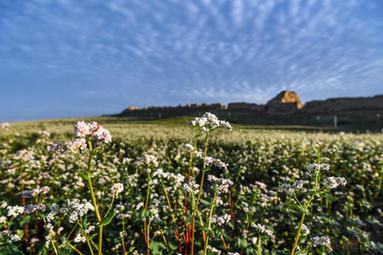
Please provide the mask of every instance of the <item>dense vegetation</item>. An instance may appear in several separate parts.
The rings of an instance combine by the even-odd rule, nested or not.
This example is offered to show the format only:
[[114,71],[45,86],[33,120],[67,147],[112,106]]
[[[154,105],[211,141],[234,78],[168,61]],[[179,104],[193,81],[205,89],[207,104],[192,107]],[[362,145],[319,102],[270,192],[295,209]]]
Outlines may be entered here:
[[[17,125],[0,129],[0,193],[0,254],[378,254],[383,252],[382,238],[383,234],[382,189],[383,167],[383,138],[381,134],[362,135],[342,134],[331,134],[235,128],[231,133],[229,124],[208,115],[195,120],[194,126],[177,127],[180,123],[133,124],[129,125],[105,121],[106,129],[96,124],[79,122],[74,133],[67,123],[56,122],[48,124]],[[113,136],[112,141],[108,129]]]

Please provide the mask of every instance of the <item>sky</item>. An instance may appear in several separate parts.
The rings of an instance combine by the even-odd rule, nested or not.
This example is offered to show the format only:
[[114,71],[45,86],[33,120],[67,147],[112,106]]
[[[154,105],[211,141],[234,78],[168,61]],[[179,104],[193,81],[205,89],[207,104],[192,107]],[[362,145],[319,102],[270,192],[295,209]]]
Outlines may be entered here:
[[119,112],[131,104],[141,107],[156,105],[172,105],[209,102],[241,102],[264,103],[282,90],[295,90],[304,102],[332,97],[355,96],[369,96],[383,93],[383,0],[377,0],[164,0],[0,0],[0,121],[10,121],[98,115]]

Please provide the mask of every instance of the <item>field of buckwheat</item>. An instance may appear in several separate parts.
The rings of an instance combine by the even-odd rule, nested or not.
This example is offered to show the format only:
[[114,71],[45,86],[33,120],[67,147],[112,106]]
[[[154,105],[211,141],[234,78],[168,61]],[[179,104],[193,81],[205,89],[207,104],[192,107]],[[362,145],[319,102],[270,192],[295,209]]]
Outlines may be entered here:
[[236,131],[228,122],[220,120],[212,113],[206,113],[179,130],[158,126],[158,132],[167,134],[157,137],[143,129],[128,130],[130,135],[115,137],[113,131],[95,122],[77,122],[71,134],[60,135],[46,131],[18,133],[8,123],[0,126],[0,254],[197,254],[360,254],[383,254],[383,201],[382,197],[383,163],[383,136],[379,134],[362,135],[267,131],[250,135],[248,130]]

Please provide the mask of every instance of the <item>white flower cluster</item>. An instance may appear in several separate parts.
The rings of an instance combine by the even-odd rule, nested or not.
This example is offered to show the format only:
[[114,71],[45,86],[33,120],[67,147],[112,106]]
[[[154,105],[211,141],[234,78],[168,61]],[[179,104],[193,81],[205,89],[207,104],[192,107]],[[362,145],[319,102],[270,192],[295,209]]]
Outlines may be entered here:
[[209,112],[204,113],[201,117],[198,117],[191,121],[191,125],[195,127],[199,127],[203,132],[209,132],[221,127],[227,129],[232,130],[232,126],[228,122],[224,121],[218,119],[217,116]]
[[62,209],[62,213],[69,215],[69,220],[71,223],[75,223],[78,219],[87,214],[89,210],[94,212],[94,208],[93,206],[90,202],[84,199],[83,200],[75,199],[71,199],[73,200],[68,200],[67,203],[66,207]]
[[264,183],[259,181],[255,181],[255,185],[254,186],[261,190],[266,191],[267,189],[267,185]]
[[73,241],[76,243],[85,243],[86,241],[86,237],[81,233],[77,233]]
[[304,186],[305,183],[306,185],[306,181],[302,180],[297,180],[299,181],[296,181],[292,184],[283,183],[279,188],[282,191],[289,193],[295,192],[299,190],[302,190]]
[[76,123],[75,128],[75,132],[76,138],[81,139],[81,138],[85,139],[91,137],[95,142],[100,143],[108,143],[112,141],[112,139],[111,135],[108,130],[101,126],[96,122],[87,123],[83,121],[80,121]]
[[116,183],[112,186],[111,191],[112,195],[114,196],[118,196],[124,189],[124,187],[122,183]]
[[[157,176],[161,178],[166,179],[172,182],[172,187],[169,187],[175,190],[182,186],[185,180],[185,176],[184,176],[181,174],[176,174],[168,172],[164,172],[162,168],[158,168],[153,174],[153,177],[157,177]],[[153,181],[155,181],[154,179]]]
[[325,178],[324,183],[328,188],[333,189],[334,189],[340,186],[345,186],[347,184],[347,180],[343,177],[336,177],[333,176]]
[[24,149],[19,151],[18,151],[15,156],[15,159],[23,161],[33,161],[34,159],[34,155],[33,151]]
[[29,204],[24,206],[24,213],[29,214],[30,214],[34,213],[38,211],[43,211],[41,212],[45,211],[46,207],[46,205],[44,204]]
[[66,145],[66,149],[68,149],[70,151],[75,152],[79,150],[85,150],[87,147],[87,143],[85,138],[76,138],[76,139],[70,142]]
[[49,192],[50,188],[47,186],[43,186],[45,187],[29,190],[27,190],[22,192],[22,196],[27,198],[31,197],[35,197],[39,195],[40,194],[47,194]]
[[223,253],[218,249],[216,249],[216,248],[209,245],[208,244],[207,248],[209,252],[209,254],[216,255],[220,255]]
[[3,129],[8,129],[10,126],[10,124],[6,122],[4,122],[0,124],[0,128]]
[[4,216],[0,216],[0,224],[4,224],[7,220],[8,219]]
[[194,150],[194,146],[192,144],[188,143],[184,144],[184,146],[185,150],[189,152],[193,152]]
[[222,178],[217,178],[216,176],[212,175],[208,175],[207,178],[208,181],[214,185],[217,190],[219,194],[222,193],[228,193],[230,186],[234,185],[233,184],[233,182],[231,180]]
[[48,149],[49,152],[60,153],[64,153],[68,148],[69,147],[65,144],[59,143],[53,143],[55,144],[50,144],[47,149]]
[[16,242],[21,241],[21,237],[17,234],[13,234],[11,231],[7,230],[4,230],[0,232],[0,240],[5,237],[8,237],[10,242]]
[[48,131],[44,130],[42,131],[38,131],[38,133],[41,137],[45,138],[49,138],[51,135],[52,134]]
[[251,236],[250,241],[253,245],[257,245],[258,239],[257,237],[252,237]]
[[200,186],[200,185],[196,183],[194,178],[189,178],[188,182],[187,182],[183,184],[183,188],[186,192],[191,193],[191,192],[195,194],[194,195],[198,194]]
[[16,217],[24,213],[24,207],[20,206],[9,206],[7,207],[8,211],[7,213],[8,217]]
[[89,234],[95,230],[95,226],[91,225],[87,226],[89,227],[84,231],[86,234]]
[[149,166],[157,167],[158,165],[158,161],[156,156],[150,154],[147,154],[143,155],[140,159],[139,157],[139,162],[144,163]]
[[273,231],[269,229],[265,226],[261,224],[255,224],[253,222],[251,226],[255,228],[260,234],[262,234],[266,235],[270,237],[273,237]]
[[312,243],[312,246],[315,247],[324,246],[331,247],[331,241],[329,237],[325,236],[315,236],[311,239]]
[[223,216],[213,217],[212,216],[211,222],[217,224],[217,226],[221,226],[220,227],[229,222],[230,222],[231,218],[232,217],[228,214],[224,214]]
[[56,216],[59,212],[59,206],[55,203],[53,203],[50,208],[50,211],[47,216],[47,222],[53,222]]
[[225,169],[227,169],[228,164],[225,163],[219,159],[215,159],[211,157],[207,156],[205,160],[207,166],[214,166],[218,168]]
[[312,163],[314,164],[309,164],[306,168],[309,173],[315,172],[318,171],[329,171],[330,167],[328,164],[322,164]]

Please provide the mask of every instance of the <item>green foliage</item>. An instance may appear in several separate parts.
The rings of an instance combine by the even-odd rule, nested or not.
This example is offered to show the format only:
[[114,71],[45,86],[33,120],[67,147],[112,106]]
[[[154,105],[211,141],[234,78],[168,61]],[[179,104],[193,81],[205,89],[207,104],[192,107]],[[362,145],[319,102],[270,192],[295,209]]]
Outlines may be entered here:
[[[284,130],[262,130],[251,126],[235,128],[231,134],[218,130],[210,136],[206,155],[229,164],[226,170],[214,165],[207,167],[205,177],[212,175],[232,181],[229,191],[214,199],[215,185],[206,180],[197,210],[192,214],[199,192],[194,196],[184,188],[187,178],[177,183],[176,175],[195,178],[196,185],[201,183],[204,161],[202,157],[191,158],[191,153],[185,149],[185,143],[192,143],[196,133],[189,127],[180,125],[189,119],[164,122],[124,122],[120,119],[104,119],[105,125],[113,135],[113,142],[100,147],[92,156],[91,179],[88,174],[87,163],[90,155],[86,150],[80,153],[51,151],[49,147],[56,142],[66,142],[72,140],[72,120],[46,122],[42,127],[39,123],[16,124],[7,131],[0,130],[0,189],[1,201],[6,201],[9,206],[22,205],[21,191],[50,186],[49,194],[35,198],[25,198],[25,204],[45,204],[46,210],[16,217],[8,217],[8,207],[0,207],[0,216],[7,216],[7,222],[0,225],[0,230],[11,230],[0,239],[0,254],[53,254],[52,242],[45,247],[46,238],[50,234],[46,221],[54,203],[60,206],[52,221],[53,233],[60,233],[51,237],[60,254],[74,254],[69,244],[87,254],[89,250],[87,242],[74,242],[77,234],[86,234],[93,251],[97,254],[99,225],[104,225],[103,242],[104,254],[145,254],[147,247],[144,236],[144,223],[149,229],[151,254],[173,254],[190,249],[190,229],[195,219],[195,254],[203,253],[204,246],[203,233],[209,236],[209,254],[213,254],[214,248],[222,252],[241,252],[245,254],[258,254],[258,237],[261,241],[262,254],[285,254],[290,252],[302,213],[306,215],[297,250],[300,254],[377,254],[382,251],[383,219],[382,207],[383,149],[383,134],[331,134]],[[347,185],[338,189],[324,192],[320,190],[297,193],[295,198],[280,191],[281,184],[292,184],[299,180],[307,181],[306,188],[312,187],[312,178],[306,169],[307,165],[318,161],[319,154],[321,163],[331,165],[325,176],[341,176],[347,179]],[[88,182],[92,181],[102,219],[99,223],[94,211],[90,210],[75,222],[69,222],[70,212],[64,212],[68,199],[85,199],[92,205]],[[320,234],[331,238],[332,251],[324,248],[313,249],[311,241],[313,236]],[[159,165],[151,168],[150,197],[147,196],[149,166],[142,163],[141,157],[146,154],[155,155]],[[114,183],[122,183],[125,190],[117,197],[112,197],[111,188]],[[10,241],[11,234],[18,234],[22,239],[26,228],[26,241]],[[205,136],[199,136],[195,145],[203,152]],[[270,235],[260,232],[258,223],[274,233]],[[41,127],[51,132],[51,136],[36,132]],[[30,152],[30,157],[19,157],[22,150]],[[190,163],[201,171],[196,174],[190,170]],[[301,206],[308,197],[313,199],[309,206]],[[222,219],[226,215],[231,216],[220,225],[216,219]],[[167,177],[162,178],[163,186],[159,178],[160,168]],[[147,199],[149,208],[143,210]],[[92,225],[93,230],[86,233]]]

